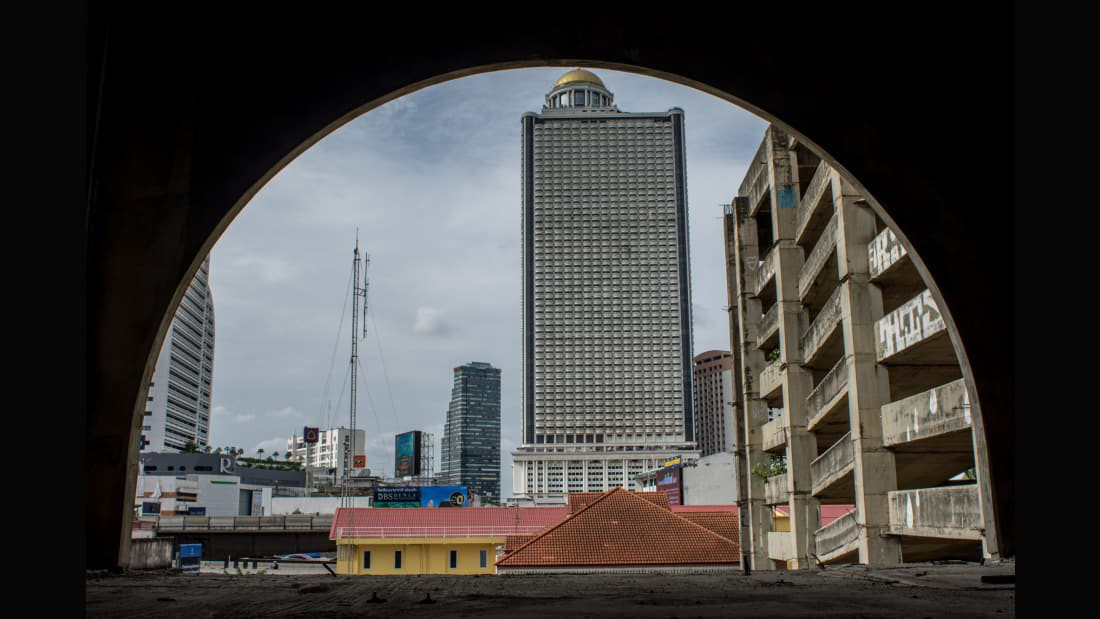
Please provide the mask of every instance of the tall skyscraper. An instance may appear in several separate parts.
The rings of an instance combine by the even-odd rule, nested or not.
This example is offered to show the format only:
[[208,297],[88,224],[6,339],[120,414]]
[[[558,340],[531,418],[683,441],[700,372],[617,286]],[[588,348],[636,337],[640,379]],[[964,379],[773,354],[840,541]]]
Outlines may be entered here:
[[191,282],[175,314],[158,357],[148,393],[141,438],[141,452],[182,451],[189,440],[199,447],[207,445],[209,437],[211,390],[214,347],[214,313],[212,296],[208,282],[209,270],[209,256],[207,256]]
[[514,454],[513,491],[516,496],[560,503],[566,493],[629,486],[632,477],[678,454],[694,453],[692,401],[692,344],[683,109],[674,108],[664,113],[623,113],[614,104],[614,96],[595,74],[576,69],[561,77],[546,96],[542,112],[522,116],[523,202],[523,444]]
[[711,350],[695,356],[693,388],[693,405],[695,420],[696,439],[703,457],[720,452],[733,452],[734,432],[734,389],[732,369],[733,357],[729,351]]
[[483,362],[473,362],[454,368],[454,383],[442,440],[440,481],[446,484],[466,486],[480,497],[482,504],[498,504],[501,497],[500,477],[501,411],[500,369]]

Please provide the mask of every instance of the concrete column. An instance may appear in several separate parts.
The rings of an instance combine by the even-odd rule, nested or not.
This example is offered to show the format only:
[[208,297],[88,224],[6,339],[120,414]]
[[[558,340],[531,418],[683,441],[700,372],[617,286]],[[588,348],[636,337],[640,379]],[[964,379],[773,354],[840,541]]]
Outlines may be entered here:
[[767,534],[771,529],[771,511],[764,501],[765,493],[763,481],[751,474],[753,467],[766,461],[762,447],[762,427],[767,421],[767,404],[758,398],[758,376],[764,365],[764,354],[754,347],[761,317],[760,302],[749,295],[746,285],[746,278],[751,278],[755,272],[759,258],[758,241],[755,219],[747,216],[747,200],[737,199],[726,222],[726,252],[730,303],[731,349],[734,355],[737,396],[742,416],[738,421],[738,448],[739,494],[738,499],[742,533],[741,543],[743,555],[753,570],[770,570],[775,568],[768,556]]
[[854,474],[854,495],[860,528],[858,545],[859,563],[871,565],[897,564],[901,561],[899,538],[884,535],[889,525],[888,492],[898,489],[894,454],[883,446],[881,406],[890,401],[888,370],[876,362],[874,324],[883,314],[881,290],[869,282],[867,246],[876,234],[874,213],[867,207],[857,202],[861,196],[833,170],[832,175],[833,198],[837,211],[838,265],[841,291],[840,296],[846,360],[848,367],[848,395],[851,437],[855,457]]
[[784,374],[783,387],[784,417],[787,434],[787,477],[789,494],[790,526],[794,553],[793,568],[804,569],[814,565],[813,556],[815,548],[814,533],[819,527],[819,504],[812,494],[811,465],[817,454],[816,439],[806,428],[807,418],[806,398],[813,389],[812,372],[801,365],[800,342],[805,321],[799,296],[798,281],[805,257],[803,249],[795,243],[800,196],[795,155],[789,149],[789,138],[773,126],[767,136],[773,231],[777,251],[775,271],[780,348],[780,361]]

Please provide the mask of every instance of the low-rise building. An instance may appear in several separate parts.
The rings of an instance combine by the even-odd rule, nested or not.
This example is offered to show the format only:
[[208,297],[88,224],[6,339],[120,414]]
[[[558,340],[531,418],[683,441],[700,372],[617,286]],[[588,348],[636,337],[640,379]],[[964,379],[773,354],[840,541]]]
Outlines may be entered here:
[[141,470],[137,479],[135,505],[138,516],[152,516],[156,515],[261,516],[272,514],[272,498],[281,489],[303,489],[305,484],[305,472],[245,465],[235,455],[164,452],[140,454]]
[[691,510],[676,512],[663,492],[630,492],[619,487],[606,492],[570,494],[570,514],[535,534],[524,537],[516,536],[506,541],[505,551],[496,564],[500,574],[522,574],[655,571],[673,572],[723,571],[737,569],[740,562],[738,516],[735,506],[714,506],[708,511]]
[[493,574],[499,548],[503,548],[508,536],[534,533],[569,513],[565,507],[536,508],[470,507],[458,508],[338,508],[329,535],[337,544],[337,573],[362,575],[405,574]]

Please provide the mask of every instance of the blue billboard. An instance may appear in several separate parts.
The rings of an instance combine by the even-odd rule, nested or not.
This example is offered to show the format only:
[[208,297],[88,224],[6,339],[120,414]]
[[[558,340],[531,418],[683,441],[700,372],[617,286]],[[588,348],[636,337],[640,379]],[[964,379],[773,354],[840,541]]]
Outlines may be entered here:
[[390,487],[375,487],[373,506],[379,508],[430,507],[465,507],[468,503],[468,491],[466,486],[390,486]]
[[420,475],[422,432],[418,431],[411,431],[395,436],[395,477],[408,477]]
[[467,487],[463,486],[426,486],[421,488],[421,507],[465,507],[468,502],[468,496]]

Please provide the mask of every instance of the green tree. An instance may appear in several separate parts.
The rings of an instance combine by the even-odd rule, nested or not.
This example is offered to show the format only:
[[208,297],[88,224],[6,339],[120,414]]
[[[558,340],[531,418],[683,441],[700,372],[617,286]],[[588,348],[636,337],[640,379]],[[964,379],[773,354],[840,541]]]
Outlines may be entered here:
[[185,444],[182,450],[182,453],[198,453],[199,449],[198,445],[192,440],[188,440]]
[[787,472],[786,460],[784,456],[770,453],[768,455],[769,459],[767,463],[760,463],[753,468],[752,473],[759,478],[764,481],[774,476],[784,474]]

